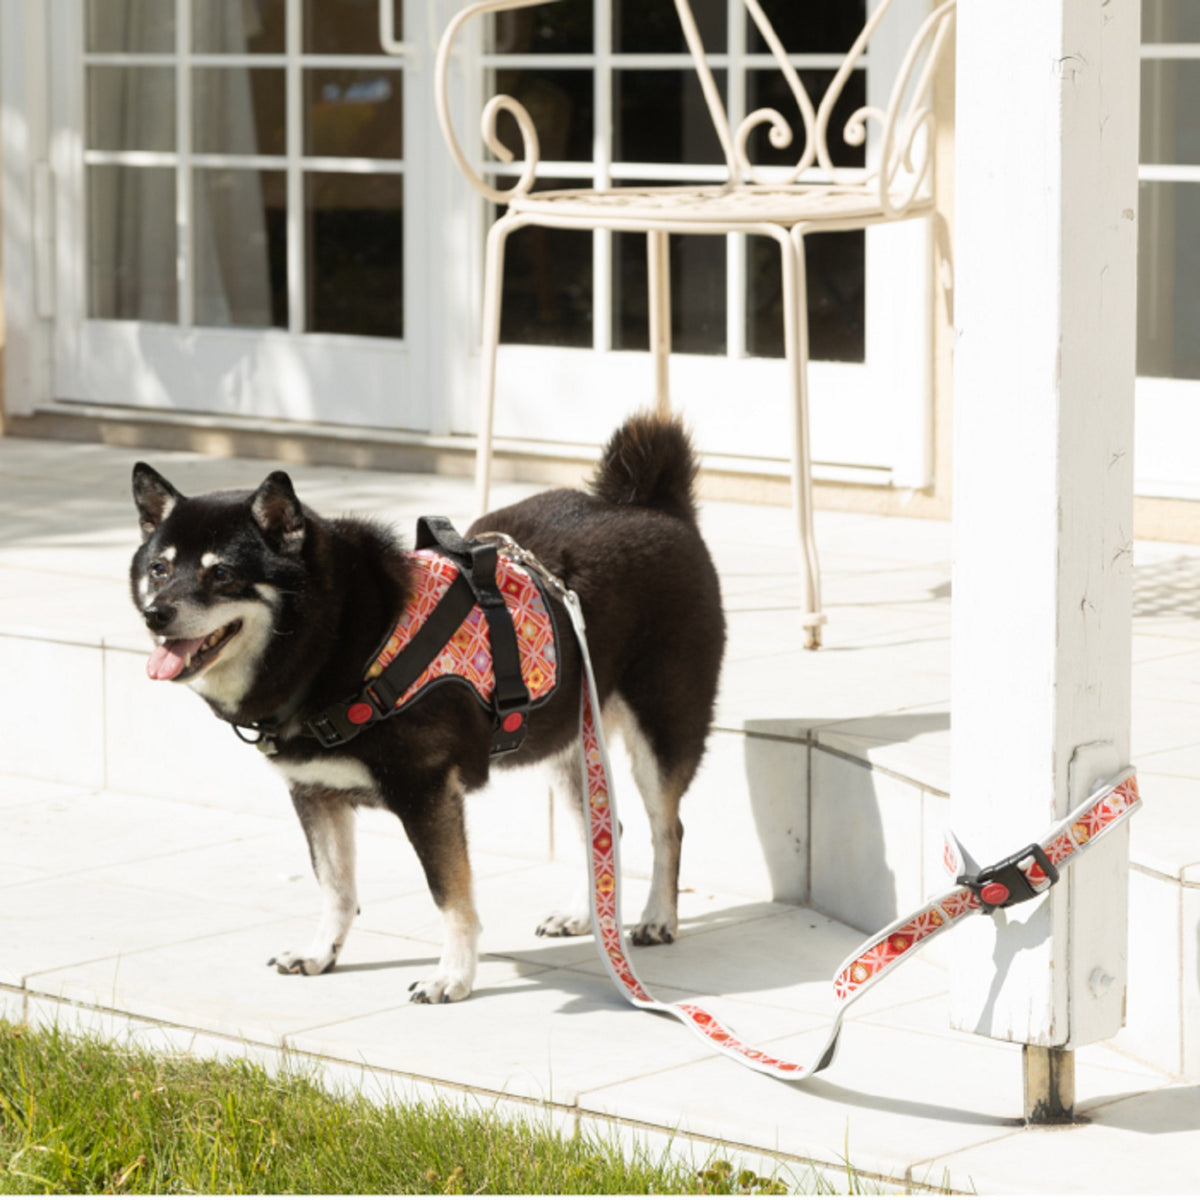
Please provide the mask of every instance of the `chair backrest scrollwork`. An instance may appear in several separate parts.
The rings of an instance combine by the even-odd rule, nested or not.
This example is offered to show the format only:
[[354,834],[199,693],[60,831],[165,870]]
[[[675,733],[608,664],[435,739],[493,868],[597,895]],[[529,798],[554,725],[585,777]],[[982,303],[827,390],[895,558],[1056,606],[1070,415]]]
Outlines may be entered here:
[[[849,145],[861,145],[865,141],[867,120],[879,121],[881,142],[872,180],[877,189],[880,206],[889,217],[900,216],[921,196],[931,173],[934,153],[935,118],[932,100],[934,78],[943,54],[950,48],[957,0],[944,0],[929,13],[910,42],[891,89],[886,110],[865,106],[854,112],[843,128],[843,137]],[[823,97],[817,116],[817,142],[819,163],[835,184],[840,176],[828,153],[828,127],[831,113],[852,67],[862,54],[892,0],[883,0],[872,14]]]
[[[925,18],[908,47],[892,87],[886,109],[864,104],[851,113],[840,134],[846,146],[859,147],[865,145],[869,121],[879,123],[879,147],[871,171],[835,166],[829,147],[832,112],[894,0],[878,0],[816,107],[758,0],[731,0],[742,4],[778,67],[799,112],[803,130],[795,130],[777,109],[765,107],[751,111],[732,129],[688,0],[674,0],[680,24],[726,164],[728,190],[795,185],[810,171],[821,182],[837,186],[876,189],[880,207],[888,217],[900,216],[926,193],[932,165],[934,142],[933,81],[941,57],[950,45],[956,0],[941,0]],[[482,0],[462,10],[448,25],[439,47],[435,83],[438,118],[450,152],[468,180],[486,198],[502,204],[532,189],[540,154],[536,127],[526,108],[514,96],[496,95],[484,107],[480,125],[484,144],[504,164],[516,157],[498,137],[498,121],[503,112],[514,118],[520,134],[522,171],[516,182],[508,189],[493,188],[474,169],[461,150],[451,124],[446,94],[447,67],[454,38],[465,23],[476,16],[563,0]],[[803,134],[796,157],[789,168],[764,168],[749,161],[749,141],[755,130],[765,127],[771,146],[784,150]]]

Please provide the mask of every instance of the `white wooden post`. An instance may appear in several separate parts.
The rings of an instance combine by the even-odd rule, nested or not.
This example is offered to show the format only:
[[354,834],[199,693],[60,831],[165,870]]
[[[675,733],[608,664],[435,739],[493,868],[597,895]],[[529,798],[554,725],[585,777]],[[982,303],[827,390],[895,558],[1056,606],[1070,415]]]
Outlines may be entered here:
[[[1126,763],[1129,754],[1133,415],[1140,0],[971,0],[959,6],[956,138],[956,312],[952,731],[952,824],[966,848],[984,866],[1029,844],[1087,794],[1092,784]],[[1123,829],[1089,852],[1045,898],[967,923],[955,940],[951,1011],[954,1027],[1037,1047],[1070,1048],[1113,1035],[1124,1020],[1128,839]],[[1047,1094],[1070,1068],[1070,1054],[1027,1055],[1028,1115],[1046,1115]]]

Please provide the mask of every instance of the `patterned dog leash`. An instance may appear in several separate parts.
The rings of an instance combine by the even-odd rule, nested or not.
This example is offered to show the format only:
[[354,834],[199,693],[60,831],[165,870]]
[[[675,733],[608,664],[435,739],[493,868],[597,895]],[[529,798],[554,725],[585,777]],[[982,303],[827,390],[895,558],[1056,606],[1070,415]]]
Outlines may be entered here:
[[810,1066],[786,1060],[747,1044],[720,1020],[696,1004],[656,1001],[637,976],[629,957],[620,920],[618,827],[610,785],[611,769],[598,718],[599,704],[579,598],[536,559],[503,535],[488,534],[503,541],[505,552],[540,574],[565,605],[575,630],[584,669],[580,716],[593,926],[602,960],[617,989],[634,1006],[671,1015],[684,1023],[712,1048],[757,1071],[783,1080],[804,1080],[827,1068],[835,1058],[844,1014],[867,991],[918,950],[971,914],[1007,907],[1040,896],[1058,881],[1062,870],[1141,807],[1134,770],[1129,767],[1103,783],[1041,839],[988,868],[964,871],[964,864],[974,866],[959,845],[947,843],[946,865],[957,877],[956,885],[862,942],[842,963],[831,981],[837,1008],[823,1047]]

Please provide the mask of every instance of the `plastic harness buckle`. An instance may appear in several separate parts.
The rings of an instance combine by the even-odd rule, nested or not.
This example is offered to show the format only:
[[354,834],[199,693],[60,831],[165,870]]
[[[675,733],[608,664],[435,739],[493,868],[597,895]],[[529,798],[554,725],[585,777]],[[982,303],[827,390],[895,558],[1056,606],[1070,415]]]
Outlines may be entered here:
[[[985,912],[990,912],[997,908],[1005,908],[1034,898],[1044,893],[1059,880],[1060,874],[1056,866],[1052,864],[1041,844],[1033,843],[1027,847],[975,874],[962,874],[957,877],[957,882],[971,888],[978,897]],[[1045,883],[1031,881],[1030,876],[1035,865]]]

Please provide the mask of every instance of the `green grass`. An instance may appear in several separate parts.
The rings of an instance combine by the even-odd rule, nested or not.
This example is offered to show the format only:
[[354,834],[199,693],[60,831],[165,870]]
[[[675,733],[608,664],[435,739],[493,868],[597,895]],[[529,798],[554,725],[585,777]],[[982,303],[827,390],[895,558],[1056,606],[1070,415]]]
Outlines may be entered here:
[[[318,1077],[295,1072],[276,1076],[244,1060],[217,1062],[106,1043],[95,1037],[0,1023],[0,1193],[444,1193],[453,1194],[780,1193],[797,1188],[716,1159],[699,1171],[666,1156],[632,1155],[590,1137],[565,1137],[548,1129],[548,1120],[506,1121],[484,1110],[394,1102],[376,1105],[358,1095],[334,1096],[321,1087]],[[832,1189],[814,1172],[805,1179],[809,1191]]]

